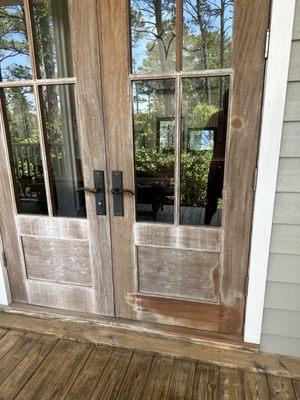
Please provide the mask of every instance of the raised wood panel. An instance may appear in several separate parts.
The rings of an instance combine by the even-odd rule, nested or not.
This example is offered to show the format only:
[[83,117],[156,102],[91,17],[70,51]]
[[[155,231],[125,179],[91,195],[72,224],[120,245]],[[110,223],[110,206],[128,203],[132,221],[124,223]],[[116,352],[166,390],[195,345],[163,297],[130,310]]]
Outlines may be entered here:
[[289,283],[300,284],[300,255],[280,254],[270,254],[269,260],[268,275],[268,281],[283,282]]
[[137,263],[139,287],[139,292],[147,294],[151,294],[189,299],[210,301],[215,302],[218,300],[220,255],[217,253],[208,253],[174,249],[146,247],[137,247]]
[[60,239],[77,239],[88,240],[88,221],[84,219],[53,218],[38,216],[32,216],[18,215],[16,218],[17,228],[18,226],[18,232],[20,236],[33,236],[46,237]]
[[150,246],[156,246],[196,250],[207,252],[220,252],[222,247],[222,230],[217,228],[203,228],[195,227],[152,224],[140,223],[136,223],[134,228],[135,240],[135,244],[139,246],[147,245]]
[[260,347],[263,352],[280,354],[293,356],[294,357],[300,357],[300,338],[295,338],[284,336],[266,334],[262,334],[261,339],[261,343]]
[[300,192],[298,193],[277,193],[276,195],[274,213],[273,219],[273,223],[281,224],[300,225]]
[[48,307],[58,308],[66,310],[84,312],[96,314],[97,312],[97,305],[93,289],[89,287],[77,286],[66,284],[61,284],[53,282],[47,282],[36,280],[27,280],[26,284],[28,295],[28,303]]
[[282,336],[287,336],[297,338],[300,340],[300,313],[296,311],[280,310],[276,309],[272,309],[266,308],[264,311],[264,317],[262,327],[262,333]]
[[[289,74],[288,80],[291,81],[300,81],[300,40],[298,40],[292,42],[291,53],[290,59]],[[299,24],[300,26],[300,22],[299,20]]]
[[244,288],[248,268],[253,206],[253,186],[257,157],[260,129],[261,111],[264,82],[265,50],[265,37],[269,21],[270,0],[240,0],[235,2],[232,63],[233,74],[229,122],[229,128],[226,147],[226,162],[224,181],[223,212],[222,219],[224,230],[223,252],[220,276],[220,297],[226,313],[226,307],[239,309],[239,314],[234,321],[230,315],[221,315],[221,323],[226,325],[235,324],[238,332],[242,332],[244,316]]
[[287,311],[295,311],[300,312],[300,289],[299,285],[294,284],[280,283],[272,282],[268,282],[266,287],[265,304],[265,308],[269,308]]
[[70,240],[46,239],[31,237],[22,237],[22,241],[23,245],[27,275],[29,279],[38,279],[58,282],[59,283],[67,283],[86,286],[92,286],[91,267],[89,252],[89,242],[80,240]]
[[283,129],[281,145],[281,157],[300,157],[300,122],[285,122],[283,126]]
[[279,167],[277,183],[277,192],[300,192],[300,158],[282,158],[279,163]]
[[295,16],[294,20],[293,33],[293,39],[300,39],[300,1],[298,0],[296,2]]
[[300,82],[289,82],[287,86],[287,90],[286,103],[285,108],[284,121],[300,121]]
[[272,232],[270,250],[271,253],[287,254],[296,255],[300,255],[300,225],[284,225],[274,224]]

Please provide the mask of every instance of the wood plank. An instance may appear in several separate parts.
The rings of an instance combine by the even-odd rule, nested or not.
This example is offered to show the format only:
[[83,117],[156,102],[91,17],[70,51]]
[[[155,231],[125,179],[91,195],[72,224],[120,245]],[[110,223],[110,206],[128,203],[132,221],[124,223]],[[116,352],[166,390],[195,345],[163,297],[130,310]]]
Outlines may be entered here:
[[132,356],[132,352],[128,350],[124,349],[115,349],[112,354],[106,367],[91,397],[91,400],[96,400],[101,398],[101,400],[112,399],[117,399],[118,391],[122,383],[123,378],[126,373],[129,364]]
[[59,340],[53,336],[43,336],[39,341],[23,359],[18,365],[10,374],[7,378],[0,386],[0,397],[4,398],[7,400],[13,400],[18,394],[23,387],[38,368],[44,359],[49,353],[57,342]]
[[219,400],[244,400],[244,385],[243,372],[238,370],[224,368],[220,368],[219,377]]
[[270,251],[273,253],[285,254],[296,255],[300,256],[300,226],[296,225],[284,225],[275,224],[273,227],[270,247]]
[[218,388],[219,372],[219,368],[215,366],[206,365],[202,364],[197,364],[195,376],[194,391],[194,398],[204,400],[218,400]]
[[5,205],[5,212],[1,206],[0,219],[0,228],[7,261],[7,270],[9,278],[12,298],[13,301],[28,302],[25,283],[26,275],[25,276],[24,260],[21,251],[21,243],[17,233],[17,229],[14,216],[17,212],[17,207],[15,193],[17,189],[15,175],[10,172],[15,170],[12,161],[12,149],[10,144],[9,129],[7,118],[5,118],[6,110],[3,90],[0,90],[0,128],[3,134],[0,135],[0,186],[5,189],[0,191],[0,204]]
[[142,395],[150,369],[153,358],[151,354],[142,353],[138,352],[134,352],[125,376],[121,386],[118,393],[117,398],[124,400],[134,400],[143,399]]
[[[293,192],[300,193],[300,158],[296,157],[294,158],[281,158],[279,162],[279,166],[277,182],[277,189],[276,187],[277,192]],[[299,113],[300,115],[300,110]]]
[[300,121],[300,82],[289,82],[287,86],[286,104],[285,107],[284,121]]
[[289,283],[300,284],[300,275],[299,260],[299,256],[295,255],[283,254],[270,254],[268,272],[268,281],[279,282],[284,282]]
[[[134,308],[137,312],[137,316],[143,320],[147,321],[151,321],[173,325],[180,325],[188,327],[211,331],[218,331],[219,304],[205,303],[187,300],[146,295],[138,293],[128,294],[128,301]],[[199,317],[201,314],[201,320]]]
[[65,283],[83,286],[92,286],[91,267],[89,252],[89,242],[85,240],[59,239],[55,239],[35,237],[29,237],[23,236],[22,240],[24,252],[26,268],[28,279],[38,279],[46,281],[53,281],[59,283]]
[[296,357],[300,357],[300,337],[296,338],[289,336],[280,336],[276,334],[264,334],[264,332],[261,336],[261,351],[271,353],[277,352],[279,354],[284,354],[288,356]]
[[[257,157],[260,129],[261,111],[264,82],[265,50],[265,36],[269,21],[270,0],[264,0],[239,0],[234,2],[234,21],[232,59],[231,65],[234,72],[234,78],[232,82],[231,107],[229,118],[229,130],[227,134],[226,153],[226,162],[224,178],[224,187],[222,221],[224,229],[223,254],[223,261],[220,271],[220,303],[224,306],[220,315],[219,331],[231,333],[241,333],[243,328],[245,295],[244,290],[248,267],[253,211],[253,186]],[[227,307],[237,309],[233,314]]]
[[296,400],[295,395],[293,387],[292,382],[291,380],[281,378],[273,376],[268,376],[267,378],[271,400]]
[[171,248],[195,250],[207,252],[215,252],[219,253],[221,250],[222,229],[216,228],[184,226],[177,226],[162,224],[158,224],[136,223],[134,227],[135,244],[138,246],[171,247]]
[[277,193],[276,195],[274,212],[273,223],[277,224],[300,225],[300,212],[299,208],[300,200],[300,192],[298,193]]
[[1,358],[0,365],[0,386],[10,374],[18,365],[20,362],[29,352],[36,344],[40,338],[40,335],[35,333],[28,333],[23,336],[21,336],[14,346]]
[[[129,71],[129,48],[128,44],[129,32],[129,13],[127,1],[113,0],[98,0],[98,17],[100,38],[100,46],[96,51],[100,52],[101,58],[101,69],[103,96],[103,102],[105,122],[105,131],[108,156],[107,171],[113,171],[118,170],[123,171],[123,187],[134,191],[133,160],[133,139],[131,129],[131,104],[128,81]],[[127,318],[134,318],[133,309],[126,303],[126,294],[135,290],[134,271],[134,247],[133,234],[134,206],[134,197],[129,194],[124,194],[124,217],[120,218],[113,215],[113,196],[110,192],[110,216],[114,273],[114,287],[116,316]],[[108,177],[108,183],[111,188],[111,172]],[[86,7],[89,7],[90,0],[88,0]],[[97,152],[100,147],[96,146]]]
[[265,304],[265,308],[271,308],[286,311],[284,310],[300,312],[300,296],[299,285],[295,284],[286,283],[268,282],[266,287]]
[[296,400],[300,400],[300,381],[295,381],[295,380],[291,383],[293,383],[293,386],[295,394]]
[[24,334],[24,333],[20,331],[10,330],[1,338],[0,343],[0,359],[11,349]]
[[164,358],[159,356],[155,356],[153,360],[151,368],[148,379],[143,392],[143,400],[149,400],[158,399],[163,400],[167,398],[172,372],[173,363],[173,359],[169,358]]
[[299,25],[300,17],[300,6],[299,1],[296,1],[295,17],[294,21],[293,34],[293,39],[300,39],[300,23]]
[[196,363],[178,359],[177,358],[174,362],[169,390],[167,398],[169,400],[183,400],[181,399],[188,400],[193,399],[193,393]]
[[69,389],[82,366],[85,362],[91,351],[93,346],[88,344],[63,340],[60,340],[55,346],[48,356],[44,360],[38,369],[19,393],[16,399],[36,399],[34,400],[43,399],[61,399],[63,396]]
[[284,122],[281,143],[281,150],[280,156],[283,157],[300,157],[300,136],[298,132],[300,131],[300,122]]
[[137,246],[137,264],[139,287],[139,293],[195,300],[201,300],[217,302],[219,286],[219,271],[220,257],[219,253],[209,253],[186,250]]
[[289,78],[288,76],[289,81],[300,81],[300,40],[298,41],[293,41],[292,43],[290,60],[289,73]]
[[246,373],[244,375],[244,382],[245,400],[266,400],[270,399],[268,385],[266,376],[262,374]]
[[75,239],[88,240],[88,223],[86,219],[64,218],[56,217],[51,219],[47,217],[40,216],[36,216],[16,215],[16,221],[18,232],[20,236],[31,236],[46,237],[60,239]]
[[74,383],[64,398],[65,399],[76,400],[83,399],[81,400],[90,399],[99,379],[103,372],[112,353],[113,349],[105,346],[96,346],[93,350],[91,354],[86,363],[80,372]]
[[7,332],[7,330],[5,329],[0,328],[0,340]]
[[63,320],[59,313],[42,317],[42,311],[39,318],[18,314],[3,313],[3,310],[0,314],[0,327],[17,329],[21,327],[25,330],[58,335],[59,337],[99,344],[105,344],[154,352],[199,361],[230,368],[237,368],[248,371],[272,374],[293,379],[300,379],[300,359],[293,357],[263,353],[256,353],[244,347],[235,347],[231,344],[220,344],[202,340],[196,336],[184,336],[182,328],[166,327],[164,332],[149,328],[152,324],[143,324],[139,327],[139,323],[131,324],[116,322],[115,324],[107,322],[97,323],[97,319],[89,320],[86,315],[76,322],[70,316]]
[[[104,128],[100,66],[97,7],[97,0],[68,0],[70,19],[71,40],[75,75],[77,79],[76,90],[76,107],[80,141],[84,182],[87,187],[94,187],[93,169],[107,171],[106,148],[104,133]],[[94,312],[103,315],[114,315],[114,309],[112,265],[110,221],[106,216],[96,216],[96,209],[94,193],[85,193],[90,246],[90,256],[92,272],[95,303]],[[107,197],[106,202],[109,215],[109,205]]]
[[142,332],[146,335],[147,334],[162,336],[173,338],[190,340],[194,343],[200,343],[215,347],[239,349],[243,351],[258,352],[258,346],[254,344],[244,342],[240,335],[231,335],[219,333],[203,331],[196,329],[192,329],[184,327],[175,327],[170,325],[136,321],[100,316],[92,314],[78,312],[74,312],[55,308],[43,307],[19,303],[13,303],[9,306],[0,307],[0,311],[5,312],[9,314],[20,315],[24,317],[32,317],[37,318],[40,323],[41,319],[45,320],[54,318],[62,324],[68,322],[77,325],[88,323],[90,328],[86,333],[88,335],[81,335],[87,340],[90,336],[90,341],[93,340],[90,334],[97,325],[99,331],[104,327],[111,327],[112,331],[117,330],[127,332],[129,331]]

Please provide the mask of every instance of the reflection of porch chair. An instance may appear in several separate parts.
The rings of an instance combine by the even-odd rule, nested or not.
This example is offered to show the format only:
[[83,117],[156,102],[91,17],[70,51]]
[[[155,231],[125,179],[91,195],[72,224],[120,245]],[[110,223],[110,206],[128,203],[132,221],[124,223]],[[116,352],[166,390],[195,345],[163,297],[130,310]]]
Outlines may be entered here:
[[165,184],[161,181],[154,178],[137,178],[136,186],[137,200],[137,215],[140,216],[144,215],[148,215],[152,216],[153,221],[155,221],[159,209],[163,210]]

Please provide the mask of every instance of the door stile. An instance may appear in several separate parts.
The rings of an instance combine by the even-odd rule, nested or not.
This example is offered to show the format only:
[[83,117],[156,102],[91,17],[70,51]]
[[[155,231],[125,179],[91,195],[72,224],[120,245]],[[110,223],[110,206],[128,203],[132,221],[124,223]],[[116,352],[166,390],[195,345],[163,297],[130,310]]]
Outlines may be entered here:
[[0,213],[0,223],[3,243],[5,251],[7,263],[11,268],[7,268],[12,298],[16,301],[27,303],[28,299],[25,282],[26,277],[25,264],[22,249],[22,245],[17,230],[15,218],[17,214],[16,199],[14,194],[16,189],[16,184],[13,173],[11,175],[12,168],[10,160],[8,141],[6,134],[8,131],[6,126],[7,122],[3,117],[5,111],[3,97],[3,92],[0,88],[0,129],[1,133],[0,142],[0,167],[1,171],[0,176],[0,202],[1,206]]
[[[106,144],[104,138],[104,127],[102,101],[102,90],[100,82],[100,67],[98,33],[97,8],[96,0],[80,0],[69,0],[72,46],[75,74],[77,78],[76,93],[77,110],[83,162],[83,175],[86,186],[93,187],[93,170],[102,170],[107,171],[106,156]],[[96,216],[95,199],[93,193],[85,193],[90,247],[90,255],[94,288],[94,295],[96,299],[95,313],[105,315],[114,316],[114,299],[110,226],[108,210],[107,216]],[[106,191],[106,203],[109,210],[108,196]],[[108,190],[108,180],[106,175],[105,183]]]
[[[130,129],[131,124],[130,117],[130,93],[128,81],[129,71],[129,48],[128,44],[129,36],[129,10],[127,1],[113,0],[97,0],[99,25],[102,80],[106,138],[108,157],[108,179],[111,186],[111,172],[118,170],[123,171],[123,185],[124,189],[134,190],[133,159],[133,154],[132,150],[133,142]],[[133,292],[135,287],[134,270],[134,247],[133,222],[135,214],[134,207],[134,197],[128,193],[124,194],[124,217],[114,216],[113,209],[112,194],[109,193],[111,224],[114,281],[116,316],[128,318],[134,317],[134,312],[126,300],[128,293]],[[125,41],[126,46],[122,45]]]
[[229,125],[224,183],[225,191],[223,225],[224,232],[223,251],[220,278],[220,312],[219,331],[242,332],[245,301],[244,290],[244,284],[247,275],[251,234],[253,203],[254,199],[253,190],[253,175],[255,171],[258,147],[263,90],[265,58],[265,35],[268,28],[270,5],[270,0],[255,0],[251,2],[244,0],[237,0],[235,4],[234,31],[233,43],[232,66],[233,71],[231,115]]

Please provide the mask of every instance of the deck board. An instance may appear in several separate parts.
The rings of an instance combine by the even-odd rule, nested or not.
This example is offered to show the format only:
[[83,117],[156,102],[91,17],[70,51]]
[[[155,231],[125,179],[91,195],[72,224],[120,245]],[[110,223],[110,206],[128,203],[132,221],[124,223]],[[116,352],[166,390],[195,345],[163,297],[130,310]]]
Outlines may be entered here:
[[45,335],[17,330],[4,330],[0,329],[0,356],[0,399],[11,400],[15,399],[22,400],[30,399],[35,400],[64,400],[117,399],[124,400],[206,400],[300,400],[300,381],[265,373],[257,373],[184,359],[171,357],[144,351],[99,345],[74,340],[60,339],[53,335]]

